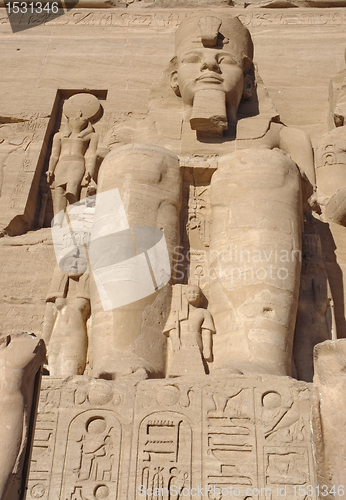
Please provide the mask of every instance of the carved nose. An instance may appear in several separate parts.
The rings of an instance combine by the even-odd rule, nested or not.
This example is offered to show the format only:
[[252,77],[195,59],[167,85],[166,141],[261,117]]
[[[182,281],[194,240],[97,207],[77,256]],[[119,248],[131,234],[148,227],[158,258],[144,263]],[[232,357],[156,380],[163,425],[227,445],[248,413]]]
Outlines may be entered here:
[[209,69],[207,70],[217,72],[219,73],[221,72],[220,69],[219,65],[216,59],[214,58],[211,58],[204,60],[202,64],[201,69],[202,70]]

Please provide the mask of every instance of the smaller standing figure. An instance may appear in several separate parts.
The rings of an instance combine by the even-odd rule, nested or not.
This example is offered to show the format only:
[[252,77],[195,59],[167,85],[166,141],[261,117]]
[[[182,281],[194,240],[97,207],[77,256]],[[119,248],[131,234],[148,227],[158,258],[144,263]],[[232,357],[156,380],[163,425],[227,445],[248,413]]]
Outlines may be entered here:
[[32,334],[23,332],[0,337],[0,464],[0,500],[14,500],[14,491],[18,491],[20,483],[20,475],[23,471],[26,449],[29,438],[30,420],[33,416],[32,411],[35,377],[44,361],[45,355],[45,349],[44,342]]
[[[212,334],[215,333],[214,323],[211,314],[201,306],[202,293],[199,286],[191,285],[175,285],[173,289],[172,306],[171,311],[164,329],[163,333],[169,337],[172,354],[172,360],[168,363],[168,367],[166,377],[174,377],[191,374],[198,375],[208,373],[208,367],[206,361],[212,361]],[[183,294],[183,286],[186,290]]]
[[[98,136],[95,132],[90,121],[97,116],[100,111],[100,103],[94,95],[88,94],[75,94],[64,103],[63,112],[68,121],[61,125],[60,130],[54,135],[51,155],[48,170],[46,174],[47,180],[53,191],[53,200],[54,216],[66,209],[67,205],[79,201],[81,188],[87,186],[91,188],[95,187],[96,165],[97,156]],[[55,224],[59,224],[59,219],[55,218]]]
[[[86,363],[88,341],[86,321],[90,313],[89,280],[89,275],[85,259],[80,257],[77,249],[76,256],[70,256],[70,272],[64,272],[57,267],[55,270],[51,286],[47,298],[46,310],[43,327],[43,337],[47,345],[47,354],[49,371],[51,376],[65,378],[70,376],[83,374]],[[64,269],[67,269],[68,262],[66,260]]]

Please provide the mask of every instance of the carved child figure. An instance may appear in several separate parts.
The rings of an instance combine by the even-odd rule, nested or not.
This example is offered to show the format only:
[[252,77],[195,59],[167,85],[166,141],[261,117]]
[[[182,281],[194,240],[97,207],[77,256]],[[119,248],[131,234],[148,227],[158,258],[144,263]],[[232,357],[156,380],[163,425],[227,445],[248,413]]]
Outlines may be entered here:
[[100,109],[100,103],[95,96],[88,94],[76,94],[65,102],[63,112],[67,119],[67,123],[63,124],[59,132],[54,135],[52,149],[47,176],[47,180],[53,190],[53,199],[54,215],[65,209],[68,204],[73,204],[79,200],[81,187],[88,186],[95,176],[98,137],[91,124],[90,119],[96,116]]
[[184,295],[182,297],[182,286],[177,284],[174,288],[172,303],[172,309],[163,333],[169,337],[173,353],[173,358],[168,368],[166,377],[175,377],[190,374],[200,375],[208,372],[206,361],[212,361],[212,335],[215,331],[213,320],[209,311],[201,307],[202,292],[198,286],[190,285],[186,286]]
[[71,264],[70,271],[65,273],[56,267],[49,293],[47,297],[47,302],[43,328],[43,337],[47,344],[47,356],[50,375],[54,377],[65,377],[83,374],[85,368],[88,343],[86,321],[90,312],[89,285],[89,274],[85,273],[87,265],[84,260],[77,257],[69,257]]

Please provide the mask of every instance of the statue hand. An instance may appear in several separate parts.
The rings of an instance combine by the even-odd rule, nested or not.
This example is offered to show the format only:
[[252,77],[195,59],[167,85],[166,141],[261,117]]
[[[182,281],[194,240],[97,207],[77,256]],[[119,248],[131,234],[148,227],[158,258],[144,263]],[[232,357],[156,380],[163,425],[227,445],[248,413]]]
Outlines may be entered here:
[[84,187],[88,186],[89,183],[91,179],[92,178],[90,173],[87,171],[84,176],[82,183],[82,187]]
[[212,361],[212,356],[211,349],[207,348],[206,347],[203,351],[203,355],[206,361]]
[[178,333],[176,329],[172,329],[170,332],[171,343],[173,351],[177,351],[180,350],[181,346],[181,341],[178,335]]
[[46,177],[48,184],[51,184],[53,180],[53,172],[49,171],[46,172]]

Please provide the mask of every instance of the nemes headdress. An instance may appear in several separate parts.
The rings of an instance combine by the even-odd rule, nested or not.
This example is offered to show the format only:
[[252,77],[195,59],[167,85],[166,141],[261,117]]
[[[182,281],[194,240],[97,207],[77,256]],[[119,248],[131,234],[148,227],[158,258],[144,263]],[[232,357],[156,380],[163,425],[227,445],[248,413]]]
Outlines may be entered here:
[[205,47],[225,50],[233,55],[243,66],[244,70],[248,70],[252,63],[253,57],[253,45],[250,33],[237,17],[222,15],[209,11],[199,11],[186,17],[181,23],[176,31],[175,46],[175,50],[178,57],[188,51]]

